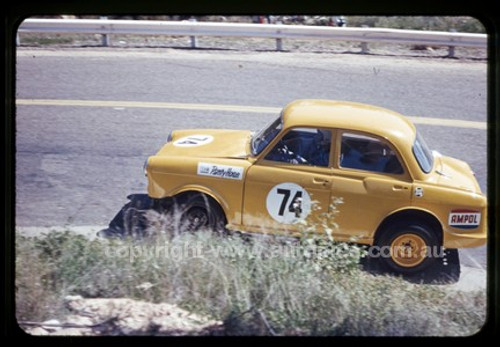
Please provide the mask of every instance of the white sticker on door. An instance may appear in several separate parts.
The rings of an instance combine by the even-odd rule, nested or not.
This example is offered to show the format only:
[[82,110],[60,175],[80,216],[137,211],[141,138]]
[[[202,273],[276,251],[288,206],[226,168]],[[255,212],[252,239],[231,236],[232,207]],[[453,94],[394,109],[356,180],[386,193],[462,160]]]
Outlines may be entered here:
[[196,134],[198,135],[192,135],[180,138],[173,143],[174,146],[181,147],[193,147],[200,146],[208,144],[212,142],[214,138],[210,135]]
[[285,183],[281,183],[273,187],[268,193],[266,201],[266,208],[271,217],[278,222],[284,224],[294,224],[306,218],[309,214],[311,210],[311,198],[307,191],[302,187],[294,183],[287,182]]

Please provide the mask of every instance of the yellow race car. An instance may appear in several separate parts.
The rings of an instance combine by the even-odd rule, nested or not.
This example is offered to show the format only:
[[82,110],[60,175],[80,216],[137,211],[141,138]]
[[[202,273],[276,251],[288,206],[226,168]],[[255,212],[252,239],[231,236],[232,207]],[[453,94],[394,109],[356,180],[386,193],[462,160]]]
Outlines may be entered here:
[[201,227],[223,228],[253,233],[273,233],[296,236],[303,222],[329,210],[333,198],[341,198],[343,203],[338,205],[333,236],[336,241],[351,241],[377,247],[386,266],[401,273],[416,273],[426,268],[434,261],[433,252],[436,248],[454,249],[480,246],[486,243],[486,212],[487,202],[469,165],[464,162],[430,150],[414,126],[407,118],[390,110],[358,103],[323,100],[298,100],[287,105],[275,120],[258,132],[235,130],[178,130],[171,133],[167,142],[155,155],[148,158],[145,169],[148,180],[148,196],[157,202],[173,196],[188,230],[196,230]]

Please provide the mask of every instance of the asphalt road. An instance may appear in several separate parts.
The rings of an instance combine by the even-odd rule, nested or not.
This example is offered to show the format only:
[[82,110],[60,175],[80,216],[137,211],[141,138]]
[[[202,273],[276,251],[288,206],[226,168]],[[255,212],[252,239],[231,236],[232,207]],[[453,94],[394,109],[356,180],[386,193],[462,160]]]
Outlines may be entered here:
[[[465,61],[429,58],[405,58],[348,54],[195,51],[167,49],[81,49],[67,50],[39,50],[19,49],[17,58],[16,95],[18,99],[50,99],[131,101],[281,107],[290,101],[301,98],[323,98],[355,101],[378,105],[412,116],[486,122],[486,63],[482,61]],[[215,128],[258,129],[276,116],[270,113],[233,112],[209,110],[125,107],[102,107],[18,105],[16,117],[16,226],[106,225],[127,200],[127,194],[146,192],[146,181],[142,171],[143,161],[161,146],[170,130],[182,128]],[[475,172],[482,189],[486,192],[487,162],[486,129],[432,125],[417,125],[430,146],[444,154],[467,161]],[[485,247],[464,254],[463,259],[472,255],[469,262],[485,266]]]

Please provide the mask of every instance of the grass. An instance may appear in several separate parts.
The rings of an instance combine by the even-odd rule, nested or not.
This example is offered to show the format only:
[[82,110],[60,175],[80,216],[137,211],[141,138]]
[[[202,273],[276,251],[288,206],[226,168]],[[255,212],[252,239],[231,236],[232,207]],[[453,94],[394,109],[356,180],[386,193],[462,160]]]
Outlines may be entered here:
[[175,235],[165,224],[165,215],[152,216],[161,222],[151,223],[151,236],[141,240],[91,240],[71,232],[54,232],[36,237],[16,236],[16,306],[18,319],[41,321],[54,318],[61,318],[67,313],[62,304],[64,296],[77,294],[86,297],[122,297],[175,304],[183,308],[224,322],[225,333],[229,335],[263,335],[450,336],[463,336],[478,332],[485,320],[485,292],[466,293],[451,291],[442,286],[416,285],[395,277],[371,275],[358,269],[359,258],[364,254],[354,246],[306,237],[296,242],[267,236],[248,238],[236,235],[221,235],[208,231]]

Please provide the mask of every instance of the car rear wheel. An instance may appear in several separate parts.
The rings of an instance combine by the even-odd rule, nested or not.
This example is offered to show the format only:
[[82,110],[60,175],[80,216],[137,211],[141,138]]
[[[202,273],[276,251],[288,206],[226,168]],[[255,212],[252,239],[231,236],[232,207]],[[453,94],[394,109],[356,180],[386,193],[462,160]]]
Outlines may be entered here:
[[194,232],[203,229],[209,229],[220,232],[224,231],[226,222],[222,208],[211,198],[206,195],[199,193],[193,193],[175,199],[175,211],[178,229],[182,232]]
[[441,249],[439,249],[440,243],[437,233],[431,226],[419,221],[399,221],[391,223],[384,228],[377,239],[376,244],[379,250],[379,257],[382,264],[390,271],[402,274],[413,274],[422,271],[432,265],[440,256]]

